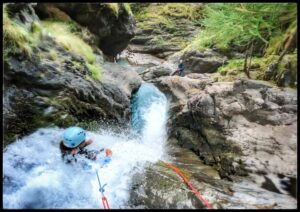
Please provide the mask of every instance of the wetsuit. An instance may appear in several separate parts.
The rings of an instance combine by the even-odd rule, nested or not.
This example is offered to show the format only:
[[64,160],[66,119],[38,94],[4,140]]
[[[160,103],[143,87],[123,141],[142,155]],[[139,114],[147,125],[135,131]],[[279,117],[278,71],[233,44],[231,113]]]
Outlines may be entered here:
[[60,147],[62,155],[62,159],[67,163],[77,162],[77,160],[75,156],[78,154],[82,155],[88,159],[93,160],[97,159],[96,158],[96,155],[100,152],[104,150],[105,149],[102,149],[99,151],[98,152],[93,150],[88,150],[84,148],[88,145],[86,143],[85,146],[81,148],[79,148],[79,152],[78,150],[77,154],[71,154],[72,149],[68,148],[65,147],[61,141]]

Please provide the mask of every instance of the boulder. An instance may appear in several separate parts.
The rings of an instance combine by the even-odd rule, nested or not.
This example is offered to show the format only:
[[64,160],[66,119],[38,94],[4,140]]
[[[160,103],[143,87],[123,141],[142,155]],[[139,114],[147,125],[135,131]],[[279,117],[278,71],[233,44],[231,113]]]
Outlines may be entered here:
[[189,74],[184,77],[171,76],[167,76],[156,78],[153,82],[168,96],[170,101],[169,136],[177,140],[178,144],[195,152],[207,164],[216,166],[219,173],[222,178],[232,179],[232,176],[237,175],[244,176],[259,175],[263,173],[281,174],[294,176],[296,168],[297,118],[297,92],[294,90],[281,90],[273,86],[268,82],[253,80],[238,80],[234,82],[213,82],[211,79],[207,80],[203,74]]
[[144,71],[140,73],[140,75],[143,79],[143,80],[147,81],[153,79],[163,76],[169,76],[173,71],[174,73],[174,69],[166,64],[162,64],[162,65],[155,66],[147,69]]
[[[131,65],[138,66],[149,67],[162,64],[163,62],[163,60],[154,56],[148,54],[138,53],[131,52],[126,49],[127,50],[122,51],[120,55],[120,59],[126,59]],[[129,46],[128,50],[130,48]]]
[[[153,164],[147,164],[145,171],[141,172],[135,173],[133,177],[130,192],[129,206],[132,208],[155,209],[196,209],[207,208],[204,204],[192,191],[184,182],[182,178],[173,170],[164,163],[163,161]],[[211,203],[216,208],[218,208],[215,199],[216,196],[215,189],[222,190],[222,184],[217,182],[220,178],[217,172],[209,166],[203,164],[194,153],[187,149],[180,148],[176,145],[169,143],[168,154],[171,156],[172,160],[171,164],[178,168],[192,184],[200,192],[204,199]]]
[[187,70],[193,73],[211,73],[215,72],[218,68],[227,62],[227,57],[217,52],[210,49],[206,49],[204,52],[194,51],[196,50],[190,51],[185,53],[182,57],[183,60]]

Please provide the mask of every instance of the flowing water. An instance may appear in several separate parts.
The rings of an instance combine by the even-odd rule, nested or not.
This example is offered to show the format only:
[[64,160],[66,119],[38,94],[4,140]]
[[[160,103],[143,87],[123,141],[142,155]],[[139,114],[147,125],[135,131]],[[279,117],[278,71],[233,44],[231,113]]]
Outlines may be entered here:
[[[56,128],[43,128],[30,135],[7,146],[3,156],[3,208],[78,208],[82,209],[86,208],[103,209],[96,172],[98,170],[102,185],[106,184],[104,193],[108,200],[110,207],[115,209],[130,208],[128,203],[133,175],[138,172],[143,172],[145,166],[148,162],[155,163],[160,160],[169,160],[165,152],[167,111],[168,104],[165,96],[152,84],[143,83],[138,91],[133,95],[131,108],[132,112],[131,133],[114,133],[113,130],[102,129],[87,132],[87,137],[93,139],[94,143],[86,148],[93,149],[110,148],[113,153],[112,160],[108,165],[101,167],[104,155],[99,155],[95,162],[83,158],[75,165],[69,165],[62,162],[59,146],[64,129]],[[221,202],[222,208],[231,209],[253,209],[268,206],[278,208],[297,208],[297,200],[293,198],[283,191],[279,193],[268,191],[248,180],[243,180],[233,183],[209,177],[209,181],[223,185],[228,184],[235,192],[231,195],[219,192],[220,188],[209,185],[216,195],[206,197],[209,202]],[[126,68],[138,71],[142,70],[146,67],[132,67],[126,62],[122,61],[117,64],[107,64],[108,68]],[[82,167],[82,161],[90,164],[93,169],[85,171]]]
[[92,169],[85,171],[79,163],[75,165],[65,164],[61,159],[59,144],[62,138],[63,129],[57,128],[43,128],[30,135],[7,146],[3,156],[3,204],[4,208],[92,208],[96,209],[103,208],[96,173],[96,169],[98,171],[102,185],[106,184],[104,193],[107,198],[111,208],[128,208],[127,203],[129,196],[129,192],[132,175],[137,172],[142,171],[146,162],[153,162],[153,163],[164,158],[164,146],[166,138],[167,102],[165,97],[157,88],[150,84],[143,83],[140,89],[134,96],[132,101],[133,123],[133,133],[129,135],[127,134],[116,134],[103,129],[96,132],[87,132],[87,137],[93,139],[94,143],[86,148],[93,149],[110,148],[113,153],[111,162],[105,166],[101,168],[101,163],[104,156],[99,155],[96,161],[90,161],[82,158],[81,161],[85,161],[91,165]]

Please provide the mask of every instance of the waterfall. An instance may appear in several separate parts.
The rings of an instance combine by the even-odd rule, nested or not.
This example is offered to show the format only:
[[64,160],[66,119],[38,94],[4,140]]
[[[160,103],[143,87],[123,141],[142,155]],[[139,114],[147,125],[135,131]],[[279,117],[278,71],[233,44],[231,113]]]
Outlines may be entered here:
[[96,161],[90,161],[86,159],[81,159],[87,162],[92,166],[92,170],[86,171],[78,164],[72,165],[62,162],[59,147],[64,129],[56,128],[40,128],[35,132],[7,146],[6,150],[3,154],[3,204],[4,208],[63,208],[68,209],[75,208],[90,209],[103,209],[99,187],[95,170],[99,170],[100,179],[102,184],[107,184],[104,194],[107,198],[111,208],[128,208],[127,203],[129,195],[131,180],[134,173],[142,171],[144,166],[148,161],[154,163],[164,158],[164,143],[166,139],[167,99],[157,88],[150,84],[143,83],[140,89],[134,96],[132,102],[132,124],[134,133],[131,136],[125,133],[121,134],[116,134],[106,130],[100,129],[95,132],[87,131],[87,138],[90,138],[95,142],[86,148],[93,149],[110,148],[113,153],[111,162],[100,169],[100,162],[104,156],[99,154]]

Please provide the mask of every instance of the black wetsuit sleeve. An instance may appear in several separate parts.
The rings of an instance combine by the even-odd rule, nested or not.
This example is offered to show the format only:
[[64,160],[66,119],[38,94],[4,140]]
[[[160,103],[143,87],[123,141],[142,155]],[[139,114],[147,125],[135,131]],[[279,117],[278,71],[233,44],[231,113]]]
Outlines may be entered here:
[[68,163],[68,164],[73,162],[77,162],[77,160],[74,155],[73,155],[69,153],[66,152],[62,154],[62,158],[64,162]]
[[83,155],[87,158],[91,160],[93,160],[95,158],[96,154],[96,152],[92,150],[88,150],[83,148],[81,148],[79,152],[78,153],[78,154],[82,154]]

